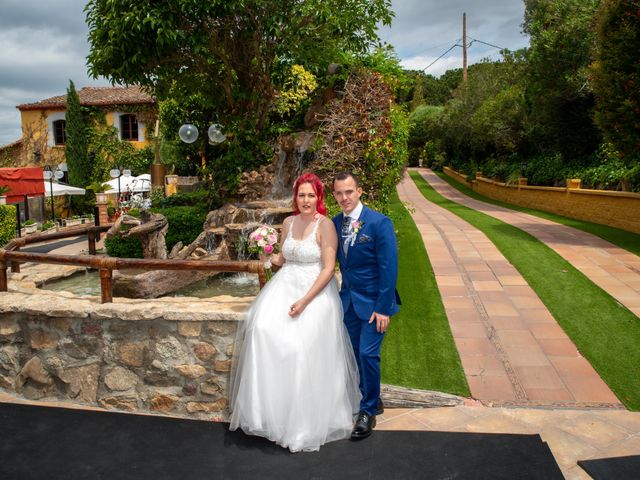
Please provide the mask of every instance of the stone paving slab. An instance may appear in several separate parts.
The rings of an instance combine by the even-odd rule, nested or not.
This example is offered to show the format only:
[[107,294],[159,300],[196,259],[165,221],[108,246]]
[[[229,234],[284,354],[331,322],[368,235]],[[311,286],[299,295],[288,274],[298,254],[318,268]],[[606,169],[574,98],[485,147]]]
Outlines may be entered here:
[[640,413],[623,411],[532,408],[488,408],[480,406],[459,406],[454,407],[423,409],[387,409],[383,415],[378,417],[377,430],[419,430],[488,433],[539,434],[548,445],[567,480],[587,480],[591,478],[582,468],[577,465],[577,461],[640,454]]
[[462,365],[473,397],[488,405],[543,405],[622,408],[619,401],[559,326],[537,295],[518,272],[482,232],[448,211],[426,200],[409,177],[405,176],[398,186],[399,197],[414,209],[412,216],[423,238],[432,266]]
[[491,216],[525,231],[546,244],[596,284],[640,318],[640,257],[635,255],[592,234],[528,214],[476,200],[463,194],[441,179],[431,171],[426,169],[417,169],[422,176],[439,194],[450,200]]

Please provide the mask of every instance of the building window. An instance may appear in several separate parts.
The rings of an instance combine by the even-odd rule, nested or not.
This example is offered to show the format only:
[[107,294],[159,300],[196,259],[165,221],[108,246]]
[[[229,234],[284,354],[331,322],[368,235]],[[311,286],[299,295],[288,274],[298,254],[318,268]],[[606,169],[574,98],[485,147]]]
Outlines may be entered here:
[[137,120],[136,115],[132,114],[124,114],[120,116],[120,131],[122,140],[138,141],[138,124]]
[[65,145],[66,141],[66,134],[65,130],[66,124],[65,120],[57,120],[53,122],[54,145]]

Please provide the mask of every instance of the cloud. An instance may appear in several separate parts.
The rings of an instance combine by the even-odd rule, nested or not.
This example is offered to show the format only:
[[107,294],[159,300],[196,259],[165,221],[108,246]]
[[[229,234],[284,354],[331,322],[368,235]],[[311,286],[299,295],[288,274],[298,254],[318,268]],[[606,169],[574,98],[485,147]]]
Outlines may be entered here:
[[2,0],[2,15],[0,15],[0,146],[21,138],[20,113],[15,107],[19,104],[35,102],[49,97],[66,93],[70,78],[78,87],[109,84],[105,79],[96,80],[90,79],[87,74],[86,59],[89,49],[87,39],[88,29],[84,22],[83,8],[86,2],[79,0],[58,0],[47,2],[32,0]]
[[[462,43],[462,13],[467,12],[467,42],[476,39],[501,47],[513,50],[525,47],[528,43],[528,38],[520,32],[524,11],[524,2],[515,0],[485,0],[481,2],[469,0],[449,0],[445,2],[433,0],[393,0],[393,8],[396,15],[390,28],[385,26],[378,31],[383,40],[393,45],[405,68],[423,69],[453,45]],[[440,75],[449,68],[458,68],[462,66],[462,47],[457,47],[431,67],[427,72],[436,75]],[[476,42],[469,47],[467,61],[471,64],[485,58],[499,58],[499,49]]]
[[[107,80],[92,80],[87,76],[86,59],[89,49],[84,9],[87,0],[0,0],[2,4],[0,19],[0,145],[20,139],[20,116],[15,106],[22,103],[36,102],[45,98],[65,93],[71,78],[79,89],[84,86],[108,85]],[[393,0],[392,7],[396,14],[391,28],[380,29],[381,38],[394,46],[403,66],[414,69],[424,68],[462,37],[462,13],[467,12],[468,37],[515,50],[527,45],[527,38],[520,33],[524,7],[522,0]],[[460,67],[462,51],[458,46],[426,72],[438,76],[448,69]],[[498,50],[475,42],[469,50],[469,64],[486,57],[497,58]]]

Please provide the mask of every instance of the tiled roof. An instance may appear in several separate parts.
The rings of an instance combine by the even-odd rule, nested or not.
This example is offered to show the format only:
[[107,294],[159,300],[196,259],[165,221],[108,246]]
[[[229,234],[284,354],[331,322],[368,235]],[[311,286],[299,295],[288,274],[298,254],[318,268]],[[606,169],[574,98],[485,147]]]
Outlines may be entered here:
[[[86,106],[104,106],[115,105],[138,104],[155,104],[155,99],[137,86],[132,86],[128,87],[85,87],[79,90],[78,93],[81,105]],[[66,95],[59,95],[33,103],[23,104],[16,106],[20,110],[36,110],[48,108],[66,108]]]

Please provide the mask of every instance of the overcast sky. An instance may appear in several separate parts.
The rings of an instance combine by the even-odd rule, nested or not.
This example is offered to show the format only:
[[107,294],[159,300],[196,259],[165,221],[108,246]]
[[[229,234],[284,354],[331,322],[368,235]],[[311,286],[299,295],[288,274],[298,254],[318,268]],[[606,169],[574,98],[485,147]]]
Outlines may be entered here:
[[[0,146],[20,139],[20,115],[15,106],[22,103],[31,103],[65,92],[71,78],[78,89],[85,86],[106,86],[108,82],[89,79],[86,72],[86,56],[88,52],[87,31],[83,10],[86,0],[0,0]],[[423,69],[462,37],[462,12],[467,11],[467,37],[510,49],[516,49],[526,46],[529,40],[520,33],[524,7],[522,0],[393,0],[393,8],[396,14],[392,27],[381,30],[381,38],[393,45],[406,68]],[[450,68],[460,67],[462,62],[462,49],[457,47],[425,72],[438,75]],[[469,64],[474,63],[484,57],[498,58],[498,50],[476,42],[469,48]]]

